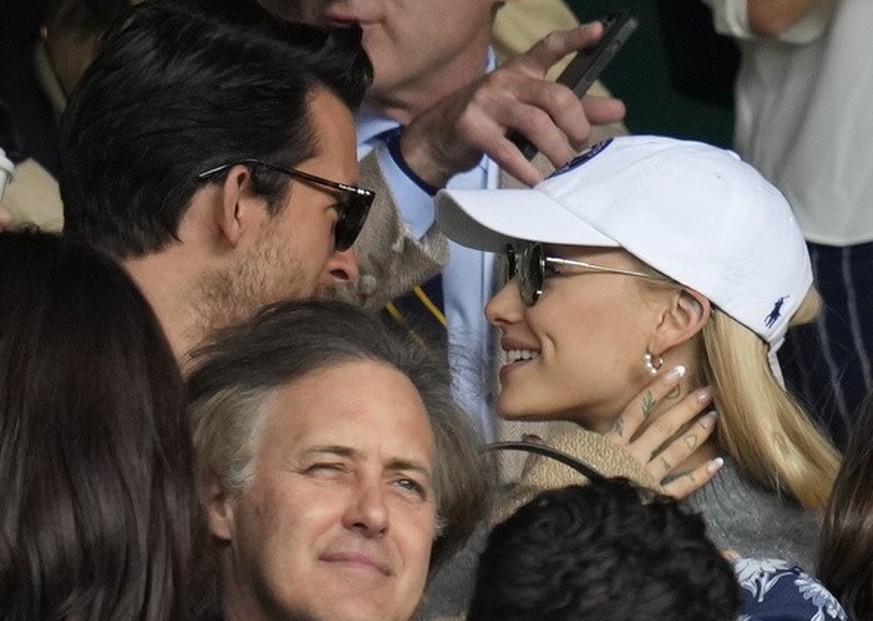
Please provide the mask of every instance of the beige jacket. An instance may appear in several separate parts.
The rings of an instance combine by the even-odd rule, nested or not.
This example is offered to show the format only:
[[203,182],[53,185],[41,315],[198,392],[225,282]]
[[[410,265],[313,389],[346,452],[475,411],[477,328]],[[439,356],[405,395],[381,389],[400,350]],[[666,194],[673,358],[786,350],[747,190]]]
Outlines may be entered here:
[[28,159],[16,165],[11,182],[7,186],[0,207],[7,209],[10,213],[14,223],[33,223],[45,230],[61,231],[63,222],[63,213],[58,184],[52,175],[33,159]]
[[[8,210],[14,223],[30,223],[38,225],[45,230],[61,231],[63,223],[63,210],[58,183],[51,173],[33,159],[27,159],[16,166],[12,180],[7,186],[0,204],[0,208]],[[35,51],[34,61],[37,75],[44,92],[51,102],[59,118],[66,102],[63,93],[51,68],[43,46],[38,44]]]

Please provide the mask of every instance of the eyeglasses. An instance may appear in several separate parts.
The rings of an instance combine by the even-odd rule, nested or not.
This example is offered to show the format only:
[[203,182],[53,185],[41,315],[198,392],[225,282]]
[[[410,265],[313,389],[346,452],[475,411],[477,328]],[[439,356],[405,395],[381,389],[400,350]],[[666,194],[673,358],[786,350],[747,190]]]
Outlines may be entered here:
[[341,197],[337,205],[338,217],[334,232],[336,250],[343,251],[351,247],[363,227],[375,196],[373,191],[319,177],[293,168],[288,168],[255,159],[243,159],[221,165],[197,174],[197,179],[207,179],[236,165],[259,166],[296,178],[308,183],[326,187],[341,192]]
[[538,242],[526,246],[521,252],[517,253],[512,245],[507,244],[505,252],[508,260],[510,278],[519,275],[519,288],[522,300],[528,306],[534,305],[543,292],[543,285],[548,264],[569,266],[582,268],[591,272],[619,274],[654,280],[654,276],[643,272],[613,267],[602,266],[582,261],[546,256],[542,244]]

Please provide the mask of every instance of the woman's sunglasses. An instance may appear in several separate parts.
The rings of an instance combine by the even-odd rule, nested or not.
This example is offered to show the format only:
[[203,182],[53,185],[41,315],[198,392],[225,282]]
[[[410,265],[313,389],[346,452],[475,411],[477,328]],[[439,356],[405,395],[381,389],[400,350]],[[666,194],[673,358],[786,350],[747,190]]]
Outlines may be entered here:
[[505,252],[508,264],[509,278],[518,277],[518,285],[522,300],[528,306],[533,306],[542,294],[547,264],[570,266],[581,268],[589,272],[621,274],[652,280],[655,276],[638,271],[613,267],[602,266],[582,261],[553,257],[545,255],[543,245],[538,242],[527,244],[519,253],[510,243],[506,247]]
[[236,165],[259,166],[293,177],[308,183],[327,187],[340,192],[337,205],[338,219],[334,230],[336,251],[344,251],[351,247],[363,227],[375,196],[373,191],[319,177],[293,168],[288,168],[255,159],[243,159],[234,162],[225,164],[212,168],[197,175],[197,179],[207,179]]

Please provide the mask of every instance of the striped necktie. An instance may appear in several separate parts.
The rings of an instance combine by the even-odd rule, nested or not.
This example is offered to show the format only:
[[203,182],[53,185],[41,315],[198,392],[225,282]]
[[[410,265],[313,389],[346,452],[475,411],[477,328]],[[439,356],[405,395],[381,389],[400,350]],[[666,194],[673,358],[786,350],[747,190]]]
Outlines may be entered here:
[[386,305],[383,315],[408,329],[414,337],[425,344],[446,347],[446,328],[447,324],[444,312],[442,282],[441,274],[437,275]]

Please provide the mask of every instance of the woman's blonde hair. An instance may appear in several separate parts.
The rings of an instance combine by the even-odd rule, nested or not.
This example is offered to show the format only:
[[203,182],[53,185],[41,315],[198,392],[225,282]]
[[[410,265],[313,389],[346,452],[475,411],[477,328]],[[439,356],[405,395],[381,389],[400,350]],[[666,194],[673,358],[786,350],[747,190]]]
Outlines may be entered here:
[[[769,365],[767,345],[762,338],[714,306],[709,321],[702,331],[705,361],[701,379],[715,388],[715,406],[720,415],[717,429],[720,445],[731,454],[746,473],[770,489],[787,491],[807,509],[823,510],[826,506],[839,465],[839,454],[811,420],[799,403],[777,382]],[[821,301],[816,290],[811,288],[800,307],[791,320],[790,326],[808,322],[817,315]]]
[[[720,446],[732,456],[743,471],[768,489],[786,491],[805,508],[822,512],[826,507],[840,463],[840,455],[798,402],[777,380],[769,363],[767,343],[753,331],[713,305],[709,320],[702,330],[701,348],[702,364],[695,379],[715,389],[714,404],[720,416],[716,431]],[[821,299],[815,287],[811,287],[789,322],[789,327],[811,322],[819,314]],[[655,290],[682,289],[683,285],[641,261],[641,268],[653,277],[647,282],[648,288]]]

